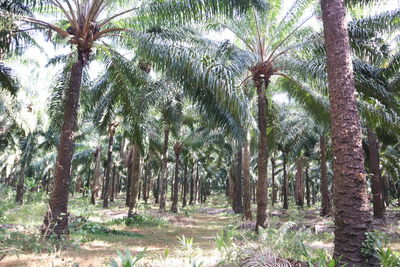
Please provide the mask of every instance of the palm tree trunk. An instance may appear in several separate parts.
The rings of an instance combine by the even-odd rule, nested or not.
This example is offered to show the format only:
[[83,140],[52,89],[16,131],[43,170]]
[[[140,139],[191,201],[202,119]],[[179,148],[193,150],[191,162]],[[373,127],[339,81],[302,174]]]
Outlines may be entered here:
[[175,158],[175,176],[174,187],[173,192],[174,190],[172,206],[171,211],[174,213],[178,213],[179,211],[178,203],[178,199],[179,179],[179,160],[181,148],[181,145],[178,143],[177,142],[174,146]]
[[158,171],[156,184],[155,185],[155,204],[158,204],[159,203],[160,187],[161,186],[160,183],[161,183],[160,179],[161,179],[160,177],[161,171]]
[[146,204],[147,204],[149,195],[148,189],[149,185],[149,175],[148,177],[149,169],[149,163],[146,163],[145,167],[145,171],[143,183],[143,199],[145,203]]
[[276,202],[276,193],[275,176],[275,160],[272,156],[270,160],[271,162],[271,169],[272,183],[271,188],[272,186],[272,205],[273,207]]
[[194,181],[194,195],[193,204],[195,205],[197,202],[198,195],[198,191],[199,185],[198,187],[199,179],[199,166],[197,162],[196,164],[196,175]]
[[193,205],[194,203],[194,163],[192,163],[191,173],[190,186],[190,194],[189,205]]
[[321,216],[325,216],[329,214],[331,209],[329,191],[328,186],[327,173],[326,152],[326,144],[325,137],[321,135],[320,138],[320,153],[321,175],[321,180],[320,189],[322,198],[321,205],[321,210],[320,214]]
[[27,160],[26,158],[21,161],[23,162],[21,168],[19,175],[18,182],[16,190],[16,195],[15,202],[18,204],[22,205],[23,203],[24,188],[25,172],[27,165]]
[[115,164],[113,165],[112,174],[111,190],[110,193],[110,202],[114,202],[114,198],[116,189],[116,166]]
[[306,191],[306,195],[307,207],[310,207],[311,205],[310,187],[310,181],[309,172],[309,168],[308,161],[306,161],[305,164],[306,165],[305,170],[305,177]]
[[296,166],[295,185],[295,194],[296,202],[297,206],[302,207],[304,206],[304,190],[303,171],[303,161],[302,157],[301,157],[296,160]]
[[282,187],[283,203],[283,209],[288,209],[288,187],[287,170],[286,171],[287,164],[287,160],[285,152],[282,152],[283,162],[283,183]]
[[369,128],[367,128],[368,139],[369,147],[368,145],[369,151],[369,162],[370,172],[372,173],[371,184],[371,188],[373,200],[373,206],[374,218],[379,219],[384,218],[385,210],[384,198],[382,182],[380,171],[379,162],[379,147],[377,137],[375,133]]
[[64,108],[64,118],[55,167],[55,178],[52,193],[49,202],[49,209],[44,218],[42,229],[42,233],[46,236],[53,234],[59,236],[68,233],[68,192],[70,180],[71,167],[75,137],[74,132],[77,126],[77,118],[79,106],[79,100],[84,64],[83,58],[87,58],[89,56],[80,51],[78,54],[78,60],[72,67],[70,76],[69,87],[66,98],[66,102]]
[[185,207],[187,204],[187,196],[188,186],[187,169],[187,163],[185,163],[184,170],[184,177],[183,192],[182,207]]
[[110,189],[110,178],[112,162],[112,158],[113,146],[115,130],[115,123],[112,123],[109,128],[109,137],[108,152],[106,168],[105,180],[104,193],[103,204],[103,208],[108,208],[108,201]]
[[257,199],[257,212],[256,231],[258,232],[259,227],[266,228],[268,223],[267,218],[268,215],[267,210],[268,195],[267,172],[267,143],[266,120],[266,113],[267,103],[265,91],[268,86],[269,80],[266,76],[265,81],[265,90],[263,87],[263,82],[255,81],[257,90],[258,102],[258,126],[259,132],[258,155],[258,176],[256,197]]
[[239,145],[238,147],[237,158],[235,178],[235,188],[234,203],[235,201],[234,207],[235,213],[243,213],[242,194],[242,149]]
[[126,206],[130,207],[129,206],[131,195],[131,191],[132,173],[133,173],[132,169],[133,163],[132,165],[133,157],[133,150],[131,149],[129,149],[128,157],[126,162],[128,170],[128,172],[126,178]]
[[161,212],[165,212],[166,200],[166,196],[167,176],[167,152],[168,148],[169,132],[169,128],[164,129],[164,141],[163,150],[162,171],[162,177],[160,183],[159,204],[159,211]]
[[132,151],[132,165],[131,186],[130,191],[131,189],[130,197],[128,213],[128,217],[130,218],[134,216],[137,212],[137,210],[138,194],[140,190],[139,186],[140,172],[140,149],[139,145],[135,144],[133,144]]
[[247,137],[246,141],[243,146],[243,203],[245,220],[252,220],[251,203],[251,194],[250,173],[250,160],[249,141]]
[[345,0],[321,0],[322,15],[327,56],[327,66],[329,87],[332,142],[334,159],[333,163],[334,181],[334,219],[335,225],[334,258],[351,266],[368,266],[372,264],[365,259],[361,253],[361,247],[365,238],[365,234],[368,230],[371,217],[368,207],[368,203],[361,136],[361,125],[356,103],[352,62],[347,25],[345,4]]

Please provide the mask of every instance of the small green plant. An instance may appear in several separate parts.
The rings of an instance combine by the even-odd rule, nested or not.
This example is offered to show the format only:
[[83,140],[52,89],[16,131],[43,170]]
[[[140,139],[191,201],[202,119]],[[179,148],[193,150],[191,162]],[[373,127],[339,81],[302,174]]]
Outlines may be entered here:
[[232,259],[233,253],[235,249],[234,243],[235,239],[235,235],[233,230],[225,229],[221,231],[220,231],[215,238],[216,246],[223,260],[220,262],[223,263],[230,262]]
[[94,239],[94,235],[108,234],[133,237],[140,237],[141,235],[131,232],[117,230],[108,228],[97,223],[88,221],[85,217],[76,217],[69,225],[70,232],[79,238],[80,236],[82,242],[92,241]]
[[111,221],[107,223],[110,225],[118,225],[125,224],[126,226],[145,227],[163,227],[167,225],[167,221],[163,218],[159,218],[144,214],[145,215],[137,214],[131,218],[125,217],[111,220]]
[[383,267],[396,267],[400,266],[400,257],[394,254],[395,253],[391,251],[390,248],[386,249],[381,248],[378,253],[378,256],[379,260]]
[[134,256],[132,255],[130,250],[126,249],[123,255],[120,251],[117,251],[117,254],[120,260],[121,264],[120,264],[116,261],[118,260],[112,259],[108,266],[115,267],[131,267],[138,266],[137,263],[145,256],[147,249],[146,247],[145,249]]
[[331,267],[335,267],[338,266],[343,267],[347,266],[345,264],[339,265],[339,261],[337,261],[329,256],[325,249],[318,249],[316,250],[311,254],[308,250],[304,244],[303,245],[303,254],[309,266]]
[[379,251],[382,249],[387,242],[387,240],[384,234],[384,233],[378,231],[374,231],[372,232],[366,232],[365,234],[366,238],[362,244],[361,253],[366,257],[370,257],[372,256],[378,258]]
[[196,258],[199,254],[199,250],[193,247],[193,238],[186,238],[183,234],[182,237],[178,237],[178,241],[181,247],[182,248],[178,250],[178,254],[183,257],[188,259],[188,261],[189,265],[194,266],[202,266],[202,262],[198,263]]

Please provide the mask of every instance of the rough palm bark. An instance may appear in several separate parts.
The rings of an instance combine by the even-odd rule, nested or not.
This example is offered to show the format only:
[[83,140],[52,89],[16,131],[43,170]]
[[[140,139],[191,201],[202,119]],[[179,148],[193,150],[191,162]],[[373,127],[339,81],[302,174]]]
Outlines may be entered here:
[[162,171],[160,183],[159,202],[159,211],[161,212],[165,212],[166,202],[166,197],[167,177],[167,154],[168,148],[169,132],[169,128],[164,129],[164,137],[163,152],[162,157],[163,155],[162,164]]
[[321,210],[320,215],[323,216],[330,214],[331,210],[329,191],[328,187],[327,170],[326,149],[326,144],[325,137],[321,135],[320,138],[320,162],[321,176],[320,189],[322,198],[321,203]]
[[105,182],[104,191],[103,204],[103,208],[108,208],[109,192],[110,194],[111,173],[112,159],[113,147],[115,130],[118,123],[112,122],[109,127],[109,139],[108,150],[106,167]]
[[301,157],[296,160],[296,165],[295,184],[295,194],[296,202],[297,206],[303,207],[304,205],[304,186],[303,167],[303,158]]
[[245,220],[252,220],[251,203],[251,194],[250,173],[250,158],[249,143],[248,139],[247,139],[243,146],[243,204]]
[[287,170],[286,171],[287,163],[287,157],[284,151],[282,156],[283,158],[283,181],[282,186],[283,204],[283,209],[288,209],[288,187]]
[[365,234],[368,230],[371,217],[368,206],[363,154],[361,139],[361,125],[356,103],[352,62],[346,18],[345,0],[321,0],[322,15],[324,30],[325,43],[327,54],[327,66],[330,100],[331,129],[333,150],[334,196],[334,219],[335,225],[334,258],[342,263],[346,263],[350,266],[368,266],[372,264],[361,255],[361,247],[365,238]]
[[[267,103],[265,91],[264,87],[267,88],[268,86],[270,76],[264,76],[266,75],[262,72],[253,74],[253,78],[257,89],[258,115],[259,143],[258,141],[258,176],[256,193],[257,207],[257,212],[256,231],[258,232],[259,227],[266,228],[268,223],[267,218],[267,206],[268,196],[267,192],[268,188],[267,179],[267,143],[266,120],[266,113]],[[261,79],[261,77],[265,77]]]
[[235,213],[243,213],[242,193],[242,149],[239,145],[238,149],[236,163],[235,182],[235,186],[234,205],[234,209]]
[[178,201],[179,180],[179,169],[180,153],[182,148],[181,144],[177,143],[174,145],[175,159],[175,176],[174,185],[173,192],[174,190],[172,205],[171,211],[174,213],[178,213],[179,212]]
[[138,195],[140,188],[139,189],[140,169],[140,149],[139,145],[133,143],[132,148],[132,162],[131,160],[132,168],[131,166],[132,173],[131,177],[132,181],[131,182],[129,207],[128,212],[128,217],[133,217],[137,212]]
[[374,218],[379,219],[383,219],[385,214],[385,209],[383,189],[381,176],[379,164],[379,149],[378,140],[376,134],[369,128],[367,128],[369,156],[369,167],[372,174],[371,179],[371,187],[373,203],[373,212]]
[[77,125],[77,118],[79,105],[80,91],[83,73],[85,58],[87,59],[89,55],[89,51],[83,51],[79,50],[77,62],[73,64],[70,76],[69,86],[64,107],[64,118],[57,155],[55,167],[55,177],[52,192],[50,198],[48,211],[45,215],[42,227],[42,233],[47,236],[54,234],[58,236],[68,233],[68,192],[70,180],[71,166],[74,146],[75,134],[74,135]]

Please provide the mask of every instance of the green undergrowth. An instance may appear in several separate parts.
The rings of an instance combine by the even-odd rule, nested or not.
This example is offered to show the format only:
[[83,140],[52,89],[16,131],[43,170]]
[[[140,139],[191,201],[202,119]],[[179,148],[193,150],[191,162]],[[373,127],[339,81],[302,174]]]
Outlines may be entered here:
[[114,219],[106,223],[108,225],[124,225],[132,227],[132,226],[137,227],[163,227],[167,225],[168,221],[163,218],[159,217],[155,217],[148,214],[136,214],[131,218],[126,217],[115,219]]

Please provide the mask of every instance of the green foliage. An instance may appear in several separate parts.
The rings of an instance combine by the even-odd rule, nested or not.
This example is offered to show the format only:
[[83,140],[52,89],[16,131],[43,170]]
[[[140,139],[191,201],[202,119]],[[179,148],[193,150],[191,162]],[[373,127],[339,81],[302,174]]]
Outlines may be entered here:
[[387,238],[385,237],[384,233],[378,231],[375,231],[371,232],[366,232],[365,234],[366,238],[362,244],[361,253],[366,257],[374,256],[372,257],[378,257],[379,253],[379,252],[384,246],[387,242]]
[[93,240],[95,235],[114,235],[132,237],[140,237],[141,235],[136,233],[111,229],[108,228],[97,223],[88,221],[85,217],[77,217],[68,225],[70,232],[79,238],[81,238],[81,241],[84,242]]
[[69,239],[66,237],[59,237],[51,236],[47,239],[44,239],[42,235],[37,232],[24,232],[19,230],[17,231],[0,228],[0,258],[6,255],[14,254],[18,255],[25,252],[30,253],[52,253],[69,248],[76,248],[79,246],[79,242],[74,239]]
[[386,249],[381,248],[378,253],[378,256],[379,260],[383,267],[395,267],[400,266],[400,257],[390,250],[390,248]]
[[145,227],[163,227],[167,225],[168,223],[164,218],[158,217],[154,217],[150,215],[146,214],[137,214],[131,218],[125,217],[117,219],[114,219],[107,223],[110,225],[116,225],[125,224],[126,226]]
[[391,267],[400,266],[400,257],[390,250],[390,248],[384,249],[388,242],[387,235],[379,231],[374,231],[372,232],[367,232],[365,241],[363,242],[361,250],[362,254],[366,257],[373,257],[378,258],[383,267]]
[[121,264],[118,264],[117,260],[113,259],[111,261],[109,264],[109,266],[114,267],[131,267],[138,266],[137,263],[145,256],[147,249],[146,247],[145,249],[134,256],[132,256],[131,251],[127,249],[125,250],[125,254],[123,254],[119,251],[117,251],[117,253],[121,262]]
[[226,263],[230,262],[233,258],[233,254],[236,247],[234,241],[235,243],[236,238],[235,237],[235,232],[232,230],[227,229],[223,229],[223,230],[219,232],[215,238],[216,247],[218,250],[221,256],[222,260],[220,263]]
[[315,250],[312,254],[303,244],[303,250],[304,254],[303,255],[306,259],[309,266],[331,267],[335,267],[337,266],[344,267],[347,265],[345,264],[339,265],[339,262],[332,258],[328,254],[325,249],[319,249]]
[[188,264],[193,267],[198,267],[202,266],[202,262],[198,262],[197,258],[200,254],[199,249],[193,247],[193,238],[187,238],[183,235],[180,237],[178,237],[178,241],[181,248],[177,251],[178,255],[187,259],[188,259]]

